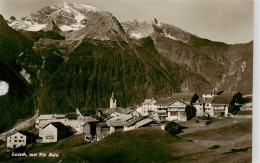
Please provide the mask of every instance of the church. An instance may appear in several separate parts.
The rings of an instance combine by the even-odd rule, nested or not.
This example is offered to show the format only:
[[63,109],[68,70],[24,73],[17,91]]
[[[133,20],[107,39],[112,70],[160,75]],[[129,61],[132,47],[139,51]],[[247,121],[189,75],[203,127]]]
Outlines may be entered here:
[[110,100],[110,109],[118,107],[117,106],[116,99],[114,93],[114,92],[113,90]]

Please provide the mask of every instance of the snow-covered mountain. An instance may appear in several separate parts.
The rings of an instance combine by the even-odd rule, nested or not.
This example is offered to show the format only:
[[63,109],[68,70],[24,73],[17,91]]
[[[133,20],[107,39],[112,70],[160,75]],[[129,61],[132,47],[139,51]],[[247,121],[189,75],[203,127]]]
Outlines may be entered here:
[[155,18],[154,21],[148,22],[145,21],[141,22],[136,21],[136,20],[132,22],[126,22],[122,23],[123,26],[125,30],[131,38],[138,39],[148,37],[152,35],[155,32],[159,33],[162,36],[171,39],[175,41],[180,41],[186,43],[189,41],[190,35],[189,33],[184,31],[179,28],[172,25],[160,22]]
[[8,22],[9,26],[17,30],[21,29],[27,31],[37,31],[41,30],[46,31],[54,31],[59,32],[69,40],[82,40],[85,38],[90,38],[98,40],[127,40],[123,29],[121,25],[118,21],[110,12],[101,10],[94,7],[83,4],[69,3],[63,2],[53,6],[49,6],[37,11],[32,12],[29,16],[23,17],[21,20],[11,19]]
[[63,2],[61,3],[53,6],[49,6],[42,9],[41,10],[32,12],[29,16],[23,17],[21,20],[17,20],[9,21],[9,26],[10,26],[15,29],[21,29],[29,31],[49,30],[51,29],[45,28],[54,21],[62,31],[78,30],[84,28],[89,18],[90,19],[95,15],[99,14],[104,11],[102,11],[94,7],[86,5],[79,5],[75,3],[69,3]]

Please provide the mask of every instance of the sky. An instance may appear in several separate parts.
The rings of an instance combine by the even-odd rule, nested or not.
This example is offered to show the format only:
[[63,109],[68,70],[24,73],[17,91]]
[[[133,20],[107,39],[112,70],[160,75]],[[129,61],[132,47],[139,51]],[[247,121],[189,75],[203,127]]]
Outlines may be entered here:
[[[253,0],[66,0],[66,2],[74,2],[80,4],[87,4],[112,13],[120,22],[137,20],[140,21],[144,20],[151,21],[155,18],[159,21],[164,23],[171,24],[200,37],[209,39],[215,41],[219,41],[231,44],[249,42],[253,40]],[[60,0],[0,0],[0,12],[7,20],[10,16],[14,16],[18,19],[28,15],[33,11],[36,11],[46,6],[54,5],[63,2]]]

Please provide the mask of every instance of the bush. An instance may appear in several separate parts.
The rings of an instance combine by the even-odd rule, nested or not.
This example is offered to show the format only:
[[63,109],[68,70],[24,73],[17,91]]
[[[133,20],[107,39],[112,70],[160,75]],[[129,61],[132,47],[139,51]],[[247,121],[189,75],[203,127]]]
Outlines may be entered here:
[[167,124],[166,128],[164,129],[170,133],[170,134],[175,135],[181,132],[180,128],[179,130],[179,125],[177,123],[173,122],[172,122],[168,124]]

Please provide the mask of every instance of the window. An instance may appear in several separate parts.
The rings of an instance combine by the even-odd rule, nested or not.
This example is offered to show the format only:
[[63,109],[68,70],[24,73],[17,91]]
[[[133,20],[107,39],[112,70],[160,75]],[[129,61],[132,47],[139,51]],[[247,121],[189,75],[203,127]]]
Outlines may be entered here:
[[20,138],[23,138],[23,136],[20,136]]
[[170,112],[170,115],[173,116],[177,116],[177,112]]
[[8,141],[11,142],[11,140]]
[[209,104],[206,105],[209,106]]
[[21,140],[18,141],[21,142]]
[[14,140],[14,142],[17,142],[17,140]]
[[16,138],[17,138],[17,136],[13,137]]

